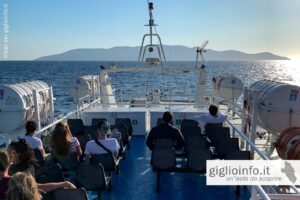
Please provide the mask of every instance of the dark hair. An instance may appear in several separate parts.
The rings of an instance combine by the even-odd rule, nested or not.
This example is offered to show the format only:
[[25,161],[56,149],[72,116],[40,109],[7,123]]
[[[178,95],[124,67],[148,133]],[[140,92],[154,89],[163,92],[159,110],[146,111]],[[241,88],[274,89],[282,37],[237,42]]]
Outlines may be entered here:
[[37,127],[36,123],[33,121],[28,121],[26,124],[26,135],[30,135],[36,131]]
[[36,158],[35,160],[33,149],[28,145],[24,139],[19,139],[18,141],[14,141],[9,144],[9,147],[13,148],[16,152],[18,155],[18,160],[21,162],[19,163],[23,163],[27,165],[34,165],[36,162]]
[[209,106],[209,112],[212,116],[216,116],[218,112],[218,107],[215,105],[213,104]]
[[173,116],[173,115],[170,111],[166,111],[165,113],[164,111],[163,117],[163,121],[166,123],[171,123]]
[[106,121],[108,120],[102,120],[98,123],[97,128],[99,133],[100,131],[100,134],[107,134],[110,128],[110,124]]

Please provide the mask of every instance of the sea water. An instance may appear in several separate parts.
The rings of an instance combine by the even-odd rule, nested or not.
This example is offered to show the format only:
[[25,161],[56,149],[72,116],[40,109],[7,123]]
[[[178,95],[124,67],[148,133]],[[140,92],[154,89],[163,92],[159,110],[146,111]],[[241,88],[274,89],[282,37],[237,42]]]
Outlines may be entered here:
[[[45,82],[53,88],[55,100],[55,115],[62,113],[67,113],[75,108],[72,97],[69,95],[67,87],[69,80],[74,76],[95,74],[99,74],[99,66],[102,65],[108,67],[112,62],[97,61],[97,62],[84,61],[80,62],[76,61],[72,62],[52,61],[2,61],[0,64],[0,84],[10,84],[23,82],[33,80],[40,80]],[[120,100],[122,94],[122,100],[130,101],[134,93],[138,93],[138,97],[145,97],[154,91],[154,89],[160,89],[163,98],[167,95],[171,95],[178,99],[192,100],[196,93],[196,89],[198,81],[198,74],[194,72],[188,72],[140,73],[111,73],[110,76],[113,89],[116,89],[117,98]],[[247,87],[257,80],[268,79],[278,81],[291,81],[300,82],[300,70],[298,64],[292,61],[210,61],[205,63],[207,74],[207,86],[206,91],[208,95],[212,93],[212,86],[211,81],[213,76],[222,75],[226,74],[235,76],[241,79]],[[168,62],[167,66],[186,67],[195,67],[195,63],[190,61],[184,62]],[[137,62],[113,62],[119,67],[135,67]]]

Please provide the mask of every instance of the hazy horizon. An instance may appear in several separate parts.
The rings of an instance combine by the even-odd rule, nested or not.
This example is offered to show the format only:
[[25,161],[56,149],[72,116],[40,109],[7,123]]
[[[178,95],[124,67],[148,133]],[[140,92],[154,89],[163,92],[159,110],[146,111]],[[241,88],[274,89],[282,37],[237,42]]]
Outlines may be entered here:
[[[1,60],[32,60],[44,56],[57,54],[74,49],[85,48],[110,48],[118,46],[139,46],[143,35],[149,30],[143,25],[148,23],[147,1],[132,0],[127,2],[114,0],[108,1],[89,0],[88,2],[80,0],[43,0],[29,0],[25,1],[11,0],[4,0],[1,5],[2,25],[0,44]],[[200,46],[205,39],[210,41],[207,48],[219,51],[230,50],[236,50],[251,54],[255,53],[266,52],[288,57],[294,60],[300,58],[300,25],[300,1],[294,0],[254,0],[250,1],[226,0],[221,2],[192,0],[182,1],[167,0],[163,1],[154,1],[154,20],[160,26],[156,28],[162,39],[164,45],[183,45],[189,47]]]

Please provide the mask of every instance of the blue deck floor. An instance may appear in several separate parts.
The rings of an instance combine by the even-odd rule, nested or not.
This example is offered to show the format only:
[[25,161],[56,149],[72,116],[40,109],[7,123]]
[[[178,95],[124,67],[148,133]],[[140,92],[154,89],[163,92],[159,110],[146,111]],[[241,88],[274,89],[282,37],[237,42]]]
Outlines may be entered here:
[[[160,193],[156,193],[156,173],[152,171],[149,163],[151,154],[145,144],[145,137],[141,136],[132,137],[130,149],[127,149],[126,154],[126,160],[121,160],[121,171],[119,175],[113,173],[112,182],[112,188],[111,192],[102,192],[102,199],[107,200],[117,200],[121,199],[130,200],[138,199],[145,200],[151,199],[164,200],[173,199],[177,200],[190,199],[195,200],[202,199],[250,199],[250,191],[245,187],[241,187],[240,197],[236,195],[234,186],[206,186],[206,180],[205,176],[199,174],[185,173],[163,173],[161,177],[161,189]],[[97,199],[96,193],[89,193],[89,199]]]

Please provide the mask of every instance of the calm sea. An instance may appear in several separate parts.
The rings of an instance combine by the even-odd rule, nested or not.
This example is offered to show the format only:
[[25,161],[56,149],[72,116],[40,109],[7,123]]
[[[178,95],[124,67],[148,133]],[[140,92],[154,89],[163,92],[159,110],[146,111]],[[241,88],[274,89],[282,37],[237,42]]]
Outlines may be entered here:
[[[0,84],[10,84],[23,82],[33,80],[41,80],[52,86],[54,91],[54,95],[56,99],[55,104],[55,111],[56,115],[60,113],[66,113],[74,109],[73,99],[69,94],[67,89],[68,81],[74,76],[82,75],[99,74],[99,65],[109,66],[110,62],[69,62],[51,61],[47,62],[43,61],[2,61],[0,64]],[[247,61],[243,62],[239,61],[228,61],[224,62],[218,61],[212,61],[206,63],[208,85],[207,90],[208,94],[211,93],[211,86],[210,81],[213,76],[225,74],[233,75],[239,78],[248,86],[257,80],[268,79],[279,81],[293,81],[300,82],[300,70],[296,63],[289,61]],[[182,91],[194,92],[196,87],[198,76],[195,72],[184,73],[178,72],[170,73],[125,73],[111,74],[112,87],[124,90],[125,97],[130,98],[132,91],[138,91],[141,97],[152,92],[154,88],[158,88],[165,93],[171,93],[178,96],[183,95]],[[168,66],[174,66],[191,67],[195,66],[195,62],[168,62]],[[113,62],[119,67],[127,66],[132,67],[136,67],[136,62]]]

